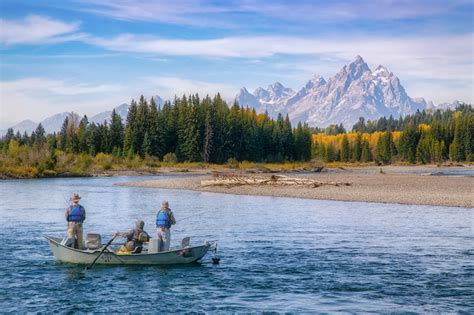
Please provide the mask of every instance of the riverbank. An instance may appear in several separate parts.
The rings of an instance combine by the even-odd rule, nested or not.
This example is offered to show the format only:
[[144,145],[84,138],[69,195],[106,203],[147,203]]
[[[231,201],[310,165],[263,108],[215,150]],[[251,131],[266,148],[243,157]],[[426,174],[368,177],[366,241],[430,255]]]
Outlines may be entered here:
[[[434,166],[392,166],[380,167],[370,166],[368,167],[348,167],[333,169],[326,172],[307,174],[291,174],[292,177],[297,177],[313,179],[322,182],[348,182],[350,186],[343,186],[323,185],[319,187],[283,186],[255,185],[228,186],[201,186],[201,181],[212,179],[213,175],[206,175],[193,177],[152,180],[118,184],[124,186],[171,189],[181,189],[208,192],[224,193],[242,195],[258,195],[329,200],[393,203],[425,205],[448,206],[474,208],[474,176],[442,176],[454,168],[445,169]],[[473,166],[461,168],[472,171]],[[270,177],[270,174],[259,174],[259,176]]]

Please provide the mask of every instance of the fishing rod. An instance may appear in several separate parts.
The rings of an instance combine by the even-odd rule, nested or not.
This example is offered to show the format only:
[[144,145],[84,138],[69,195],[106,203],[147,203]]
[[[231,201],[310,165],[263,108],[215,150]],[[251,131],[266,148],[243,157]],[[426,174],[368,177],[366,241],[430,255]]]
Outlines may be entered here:
[[181,219],[176,221],[176,223],[181,222],[181,221],[189,219],[197,215],[199,215],[204,213],[207,211],[201,211],[203,212],[199,212],[187,217]]

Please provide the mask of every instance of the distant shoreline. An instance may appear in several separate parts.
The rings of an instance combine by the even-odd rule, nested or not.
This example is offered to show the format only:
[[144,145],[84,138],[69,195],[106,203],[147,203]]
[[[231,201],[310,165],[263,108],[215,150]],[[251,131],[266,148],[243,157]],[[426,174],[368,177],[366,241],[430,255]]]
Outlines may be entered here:
[[[459,177],[455,176],[425,176],[430,174],[431,169],[433,174],[453,169],[444,168],[440,169],[435,166],[387,166],[383,167],[370,166],[366,167],[349,167],[330,172],[306,174],[290,174],[293,177],[314,179],[323,182],[350,182],[351,186],[328,186],[324,185],[316,188],[287,186],[282,187],[268,186],[243,186],[225,187],[217,186],[201,187],[201,180],[212,179],[211,175],[195,177],[175,178],[122,183],[116,185],[124,186],[169,189],[177,189],[243,195],[286,197],[327,200],[409,204],[474,208],[474,177],[470,176]],[[474,166],[467,166],[456,170],[473,170]],[[413,173],[418,171],[428,173],[418,174]],[[268,174],[259,174],[259,176],[272,176]]]

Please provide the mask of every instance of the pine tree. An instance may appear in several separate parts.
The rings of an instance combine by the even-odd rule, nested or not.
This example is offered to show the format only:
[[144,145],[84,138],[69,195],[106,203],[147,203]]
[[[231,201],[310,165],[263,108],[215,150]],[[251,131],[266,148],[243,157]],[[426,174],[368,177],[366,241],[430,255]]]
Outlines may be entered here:
[[149,121],[149,127],[148,131],[150,140],[150,151],[148,154],[153,156],[157,156],[160,158],[162,158],[164,154],[163,152],[164,142],[164,133],[159,130],[163,128],[162,116],[159,110],[153,97],[150,102]]
[[199,136],[197,122],[197,109],[193,106],[189,108],[188,107],[185,119],[182,140],[183,140],[181,152],[185,160],[192,162],[200,161],[201,154],[199,146]]
[[111,121],[109,131],[110,140],[109,138],[110,147],[117,152],[117,149],[123,148],[124,144],[124,129],[122,121],[122,118],[116,112],[114,108],[111,115]]
[[361,156],[360,161],[365,163],[367,162],[372,161],[372,153],[371,153],[368,141],[364,140],[362,144]]
[[96,124],[92,123],[91,125],[90,123],[87,132],[87,146],[89,149],[89,154],[93,156],[100,152],[100,138],[98,128]]
[[391,161],[393,153],[394,147],[393,141],[392,139],[391,132],[384,132],[379,138],[377,142],[376,149],[376,158],[377,162],[384,164],[389,164]]
[[366,132],[367,127],[366,126],[364,117],[359,117],[359,119],[357,123],[353,125],[352,131],[361,133],[362,132]]
[[432,160],[432,147],[433,139],[430,133],[428,132],[423,132],[419,142],[418,143],[416,151],[416,156],[417,162],[423,164],[430,163]]
[[78,148],[79,152],[83,152],[85,153],[89,152],[87,136],[88,136],[87,132],[88,124],[89,124],[87,116],[85,115],[81,120],[79,124],[78,133]]
[[303,153],[305,144],[304,137],[303,125],[299,122],[294,132],[294,136],[295,140],[294,141],[295,145],[294,150],[294,159],[298,161],[304,160],[303,159]]
[[151,137],[150,137],[148,132],[145,132],[145,134],[142,148],[142,152],[143,156],[150,156],[152,152],[152,144]]
[[302,157],[302,161],[309,161],[311,160],[312,146],[313,140],[312,142],[312,137],[311,128],[305,123],[303,126],[303,140]]
[[350,158],[350,150],[348,138],[346,134],[344,134],[342,138],[341,144],[340,159],[343,162],[348,162]]
[[241,148],[242,150],[243,137],[241,117],[240,112],[240,108],[235,101],[229,112],[226,119],[227,125],[226,145],[225,145],[228,157],[229,158],[236,158],[237,160],[241,160],[242,153]]
[[124,137],[124,152],[128,152],[131,151],[133,155],[138,148],[137,137],[137,130],[136,123],[138,112],[138,107],[136,102],[132,99],[128,112],[126,125]]
[[452,144],[451,144],[449,149],[449,153],[451,160],[456,161],[461,161],[465,160],[465,140],[464,138],[465,134],[461,117],[456,117],[455,121],[454,138]]
[[43,145],[46,141],[45,131],[41,123],[39,123],[35,131],[34,132],[35,138],[34,142],[40,145]]
[[361,160],[362,142],[362,134],[359,132],[356,137],[354,143],[352,151],[352,161],[356,162]]
[[150,128],[149,107],[147,100],[141,95],[138,106],[137,110],[137,114],[134,126],[135,131],[133,134],[134,140],[136,153],[139,153],[142,158],[145,154],[142,148],[145,134]]
[[213,148],[213,142],[214,138],[213,127],[211,123],[211,110],[208,108],[206,115],[205,124],[205,135],[204,139],[203,156],[203,162],[208,164],[211,160]]
[[325,151],[325,155],[324,160],[327,162],[333,162],[336,160],[337,154],[333,144],[330,142],[329,142],[326,147]]
[[286,160],[291,160],[292,158],[294,147],[294,138],[293,136],[291,123],[288,114],[287,114],[285,118],[282,130],[283,144],[282,142],[283,150],[283,156],[284,156]]
[[100,146],[99,152],[107,153],[111,153],[112,152],[112,148],[110,145],[110,133],[108,125],[106,121],[104,121],[104,123],[98,125],[99,138]]
[[68,150],[67,149],[68,137],[68,131],[69,119],[70,118],[66,117],[62,125],[59,136],[60,138],[59,144],[59,148],[64,151]]
[[416,150],[420,136],[420,134],[414,125],[410,124],[401,134],[399,141],[399,153],[402,160],[407,161],[411,163],[415,163],[416,159]]

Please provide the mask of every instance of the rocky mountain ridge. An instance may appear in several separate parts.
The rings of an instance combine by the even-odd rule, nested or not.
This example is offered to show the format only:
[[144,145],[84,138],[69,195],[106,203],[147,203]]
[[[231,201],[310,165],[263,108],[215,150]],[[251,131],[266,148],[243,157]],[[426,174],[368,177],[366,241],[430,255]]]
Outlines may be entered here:
[[[275,118],[279,113],[284,115],[288,114],[293,124],[300,122],[306,122],[311,126],[325,127],[331,124],[342,124],[349,128],[361,117],[372,120],[391,115],[396,118],[414,113],[418,110],[429,109],[437,109],[438,107],[422,98],[412,98],[407,94],[398,77],[391,72],[384,66],[380,65],[372,71],[360,55],[355,60],[342,68],[339,72],[326,81],[322,76],[316,75],[312,78],[301,88],[296,92],[278,82],[271,85],[266,89],[259,87],[251,94],[244,86],[235,97],[240,105],[252,107],[259,113],[267,112],[270,116]],[[458,102],[451,104],[440,104],[439,109],[454,108]]]

